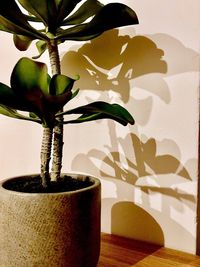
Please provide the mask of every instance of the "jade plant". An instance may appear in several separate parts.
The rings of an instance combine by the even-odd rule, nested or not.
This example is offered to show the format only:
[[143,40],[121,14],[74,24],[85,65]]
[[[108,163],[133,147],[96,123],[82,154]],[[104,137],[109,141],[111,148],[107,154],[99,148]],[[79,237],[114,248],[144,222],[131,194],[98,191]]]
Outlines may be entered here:
[[[62,43],[69,40],[78,41],[86,41],[97,37],[105,31],[118,27],[137,24],[138,20],[136,13],[126,5],[119,3],[110,3],[105,5],[96,0],[13,0],[8,0],[4,1],[0,1],[0,30],[12,34],[14,43],[17,49],[21,51],[26,51],[33,41],[38,50],[38,55],[32,58],[22,57],[14,67],[10,80],[10,86],[0,83],[0,113],[7,116],[18,119],[26,120],[38,123],[43,126],[43,134],[41,150],[41,171],[40,173],[42,186],[47,189],[52,181],[58,181],[61,176],[63,140],[63,127],[65,124],[80,123],[102,119],[112,119],[124,125],[130,124],[134,124],[134,120],[130,113],[124,108],[116,103],[112,104],[101,101],[96,101],[83,106],[79,106],[69,110],[66,104],[78,94],[79,89],[74,89],[76,80],[80,77],[68,77],[61,74],[60,60],[58,46]],[[47,66],[43,63],[36,60],[47,50],[48,51],[51,69],[51,77],[48,73]],[[70,114],[77,114],[75,119],[70,119]],[[50,160],[52,162],[50,171]]]

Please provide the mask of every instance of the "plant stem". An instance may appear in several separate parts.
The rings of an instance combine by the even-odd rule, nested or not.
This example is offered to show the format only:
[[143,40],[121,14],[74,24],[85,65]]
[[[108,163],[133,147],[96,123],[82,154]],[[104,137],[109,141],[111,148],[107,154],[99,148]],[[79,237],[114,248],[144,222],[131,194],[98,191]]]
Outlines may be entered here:
[[[57,119],[58,122],[61,122],[56,125],[55,124],[53,135],[53,154],[52,165],[51,176],[51,180],[56,181],[60,179],[61,173],[62,164],[63,146],[63,123],[62,125],[63,120],[63,116],[59,116]],[[52,75],[59,74],[61,74],[60,61],[58,49],[58,45],[56,40],[52,39],[48,44],[48,49],[51,67],[51,69]]]
[[52,134],[53,130],[50,128],[44,127],[43,130],[43,134],[41,152],[41,172],[42,186],[45,188],[47,188],[50,184],[49,165],[51,157],[52,136]]
[[51,67],[51,69],[52,75],[59,74],[61,74],[60,61],[60,59],[58,49],[58,45],[56,40],[52,39],[48,42],[48,48],[49,56]]

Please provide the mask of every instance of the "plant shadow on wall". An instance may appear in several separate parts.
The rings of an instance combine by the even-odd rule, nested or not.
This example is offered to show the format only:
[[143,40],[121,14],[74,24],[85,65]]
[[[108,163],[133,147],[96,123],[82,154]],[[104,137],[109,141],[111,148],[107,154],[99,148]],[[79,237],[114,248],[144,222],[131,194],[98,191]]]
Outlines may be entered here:
[[119,30],[115,29],[104,33],[104,34],[80,47],[74,47],[74,51],[70,51],[65,54],[62,60],[62,66],[64,73],[67,73],[72,76],[77,73],[80,75],[80,80],[75,84],[83,90],[91,90],[102,91],[106,93],[111,90],[119,94],[123,102],[128,102],[130,98],[131,81],[135,78],[142,75],[155,72],[164,73],[167,71],[167,64],[161,59],[164,54],[162,50],[157,47],[153,41],[146,37],[142,36],[131,37],[127,35],[119,35]]
[[[86,154],[80,154],[73,160],[73,170],[81,166],[87,166],[91,172],[114,184],[114,191],[112,188],[110,194],[115,198],[107,197],[103,199],[103,208],[109,214],[111,209],[111,221],[107,220],[106,223],[111,225],[111,229],[112,233],[147,241],[155,243],[160,245],[164,245],[164,234],[158,222],[165,220],[166,224],[180,234],[179,238],[183,238],[183,243],[187,241],[192,243],[195,237],[171,217],[172,211],[184,214],[185,208],[195,212],[195,207],[196,199],[194,195],[189,193],[184,187],[187,182],[191,182],[192,178],[188,170],[193,166],[194,160],[189,160],[184,166],[179,159],[181,155],[180,151],[176,143],[171,140],[167,139],[160,141],[142,136],[145,141],[141,141],[136,134],[132,133],[128,134],[125,138],[116,137],[115,126],[111,121],[108,126],[110,130],[110,146],[107,146],[108,153],[93,149]],[[167,146],[175,155],[168,153],[163,153],[166,149]],[[151,206],[154,201],[158,204]],[[97,174],[97,169],[99,169],[99,173]],[[135,199],[137,204],[134,204]],[[100,161],[100,165],[97,166]]]
[[[162,217],[163,209],[168,224],[180,233],[188,240],[194,239],[191,233],[170,218],[171,207],[179,212],[184,209],[184,205],[194,211],[196,201],[193,195],[185,192],[184,189],[176,188],[176,186],[192,180],[188,167],[194,164],[193,159],[183,166],[181,162],[181,153],[176,143],[172,140],[166,139],[159,141],[154,138],[143,137],[139,138],[137,134],[131,133],[123,138],[117,136],[114,122],[108,121],[109,134],[110,138],[110,146],[106,146],[106,152],[95,149],[91,150],[87,153],[80,153],[73,159],[72,169],[89,172],[94,175],[100,175],[103,179],[111,181],[115,184],[115,198],[103,198],[103,210],[107,210],[109,206],[112,211],[111,221],[106,222],[111,225],[112,233],[119,233],[137,238],[155,242],[161,245],[165,243],[163,232],[159,224],[154,218]],[[116,92],[127,105],[128,109],[134,112],[137,125],[145,125],[148,121],[151,113],[153,102],[153,97],[157,97],[167,105],[171,101],[170,91],[164,78],[170,75],[198,69],[198,66],[190,65],[187,59],[174,70],[172,66],[173,60],[169,61],[170,66],[162,59],[165,50],[169,53],[169,60],[173,44],[178,50],[177,58],[183,59],[188,53],[188,58],[197,55],[191,50],[186,48],[177,40],[169,36],[162,34],[153,35],[149,37],[143,36],[136,36],[120,35],[118,30],[112,30],[80,47],[76,46],[73,51],[68,52],[63,56],[62,63],[63,72],[68,75],[80,74],[80,79],[77,86],[84,90],[94,90],[99,93],[99,99],[111,99],[110,90]],[[132,90],[135,86],[150,94],[143,99],[134,99]],[[157,210],[151,207],[151,197],[157,194],[160,198],[161,208]],[[137,205],[133,203],[137,189],[141,191],[141,203]],[[165,45],[165,39],[170,45],[170,52]],[[165,198],[176,199],[176,201],[169,201]],[[160,47],[164,48],[164,52]]]

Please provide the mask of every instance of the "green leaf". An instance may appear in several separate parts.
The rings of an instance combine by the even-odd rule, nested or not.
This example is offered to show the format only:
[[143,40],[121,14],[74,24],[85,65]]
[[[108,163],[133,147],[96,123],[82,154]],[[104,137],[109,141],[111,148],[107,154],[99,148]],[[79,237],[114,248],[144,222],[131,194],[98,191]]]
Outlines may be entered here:
[[56,16],[56,8],[54,0],[18,0],[18,1],[26,10],[37,18],[38,18],[45,24],[43,25],[49,26],[54,19],[54,23],[55,22]]
[[65,20],[63,21],[62,25],[73,25],[82,23],[86,20],[92,16],[93,16],[102,8],[103,4],[96,0],[86,0],[88,1],[84,2],[76,12],[70,16]]
[[46,51],[48,46],[47,47],[47,42],[42,40],[40,40],[36,42],[36,46],[39,53],[40,54],[31,58],[36,59],[38,58]]
[[136,14],[132,9],[127,6],[123,4],[117,3],[111,3],[102,7],[100,10],[94,17],[90,22],[72,27],[67,29],[62,32],[56,37],[57,39],[70,40],[88,40],[97,36],[101,34],[105,31],[118,27],[136,24],[138,23],[138,19]]
[[28,107],[26,105],[26,103],[25,103],[20,99],[18,97],[13,91],[12,88],[11,88],[6,85],[2,83],[0,83],[0,104],[3,105],[8,106],[15,109],[18,109],[26,111]]
[[5,1],[0,1],[0,15],[11,21],[16,24],[20,25],[24,25],[23,26],[28,24],[26,19],[25,18],[24,14],[23,14],[18,6],[14,0],[7,0]]
[[29,24],[25,15],[23,14],[14,0],[8,0],[4,1],[0,1],[0,29],[6,31],[17,34],[22,35],[28,36],[29,37],[42,39],[46,39],[45,35],[41,34],[40,32],[36,30]]
[[13,91],[10,87],[2,83],[0,83],[0,104],[12,106],[14,106],[15,102],[16,96]]
[[34,119],[38,118],[37,114],[36,114],[33,112],[29,112],[29,116],[30,118],[34,118]]
[[14,109],[10,108],[6,106],[0,105],[0,114],[2,114],[2,115],[17,119],[26,120],[34,122],[41,123],[41,121],[37,118],[33,118],[25,116],[19,113]]
[[68,91],[72,91],[71,90],[75,81],[75,79],[73,79],[64,75],[57,74],[52,77],[50,84],[50,94],[53,95],[61,95]]
[[74,9],[79,2],[81,2],[81,0],[55,0],[57,8],[57,24],[60,25],[62,24],[63,19],[65,19]]
[[62,109],[65,104],[71,100],[72,96],[72,92],[70,90],[61,95],[48,95],[44,96],[45,106],[47,112],[51,112],[51,113],[55,114],[60,110]]
[[49,32],[55,33],[57,28],[61,23],[64,18],[69,14],[81,0],[30,0],[18,0],[21,5],[29,12],[37,18],[39,18],[44,24],[48,29]]
[[[28,58],[21,58],[15,66],[11,75],[11,88],[4,84],[0,82],[0,105],[8,107],[5,111],[5,107],[3,110],[4,113],[7,112],[7,115],[16,117],[22,119],[33,120],[38,122],[38,117],[41,119],[42,123],[50,127],[54,126],[55,119],[55,115],[66,103],[72,99],[72,94],[71,90],[75,80],[63,75],[56,75],[51,79],[47,72],[47,68],[45,64],[38,62],[32,60]],[[36,114],[33,116],[29,116],[28,118],[19,114],[12,110],[8,112],[8,108],[30,112],[30,114]],[[54,90],[54,95],[51,95],[49,89],[51,83],[51,90]]]
[[7,106],[0,105],[0,114],[4,115],[9,117],[16,118],[15,114],[16,110],[6,107]]
[[29,109],[27,111],[36,113],[38,117],[40,117],[42,121],[52,123],[54,116],[54,114],[49,110],[48,105],[48,99],[44,96],[47,96],[48,98],[50,77],[47,72],[47,68],[45,64],[38,62],[32,60],[28,58],[21,58],[16,65],[13,70],[11,77],[11,86],[14,92],[26,105]]
[[41,23],[42,22],[41,19],[38,18],[33,15],[32,16],[29,12],[29,15],[25,14],[25,16],[28,22],[40,22]]
[[[21,58],[16,65],[13,70],[11,77],[11,88],[6,86],[2,84],[0,87],[0,103],[4,104],[10,107],[18,107],[15,109],[23,110],[35,113],[37,117],[41,119],[43,124],[53,127],[55,120],[55,115],[67,102],[71,100],[72,96],[71,89],[75,80],[63,75],[57,75],[51,79],[47,72],[47,68],[45,64],[38,62],[32,60],[28,58]],[[51,95],[49,91],[50,83],[51,85],[51,90],[55,89],[55,94]],[[2,98],[5,101],[1,102],[1,94],[2,94],[4,98]],[[20,102],[15,103],[19,98]],[[10,94],[12,97],[9,98]]]
[[13,37],[14,43],[17,49],[21,51],[26,51],[30,45],[33,40],[32,38],[26,36],[20,35],[18,35],[14,34]]
[[80,123],[84,122],[97,120],[102,119],[111,119],[116,121],[125,126],[129,123],[134,125],[134,120],[130,113],[124,108],[121,106],[117,104],[111,104],[101,101],[97,101],[84,106],[79,107],[62,113],[63,115],[78,114],[83,114],[78,118],[74,120],[66,121],[65,120],[64,124],[73,123]]
[[73,93],[72,91],[72,95],[71,99],[75,98],[78,94],[80,90],[81,89],[76,89]]
[[28,58],[24,57],[18,61],[18,62],[14,68],[11,77],[11,86],[17,95],[18,94],[24,96],[25,98],[34,99],[34,97],[40,95],[43,91],[43,93],[48,94],[49,92],[49,87],[50,77],[48,74],[47,70],[47,66],[43,63],[34,61]]
[[[68,31],[70,28],[66,30],[60,28],[55,38],[56,39],[58,40],[56,41],[61,41],[63,42],[67,40],[80,41],[86,41],[91,40],[97,37],[101,34],[103,33],[94,34],[90,35],[80,36],[74,32],[72,36],[70,32],[70,35],[68,35]],[[85,26],[85,24],[80,25],[75,27],[72,27],[73,29],[78,28],[75,30],[80,31],[82,27],[83,29]],[[67,30],[67,35],[66,33]]]
[[38,36],[36,37],[35,34],[33,34],[21,27],[10,21],[5,18],[0,16],[0,30],[3,31],[4,31],[14,34],[24,35],[25,36],[37,38]]

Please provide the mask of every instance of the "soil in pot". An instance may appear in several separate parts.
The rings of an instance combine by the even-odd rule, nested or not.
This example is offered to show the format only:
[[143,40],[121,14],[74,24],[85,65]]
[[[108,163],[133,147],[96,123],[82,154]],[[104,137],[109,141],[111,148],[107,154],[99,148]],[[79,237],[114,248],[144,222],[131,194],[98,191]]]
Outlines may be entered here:
[[23,178],[19,179],[15,179],[8,181],[3,184],[4,189],[20,192],[29,193],[56,193],[73,191],[85,188],[92,185],[93,183],[88,176],[87,178],[83,180],[81,179],[76,179],[70,176],[66,175],[65,175],[60,179],[57,181],[51,181],[49,186],[48,188],[44,188],[41,183],[41,179],[39,175],[37,176],[33,176],[32,178],[28,179]]

